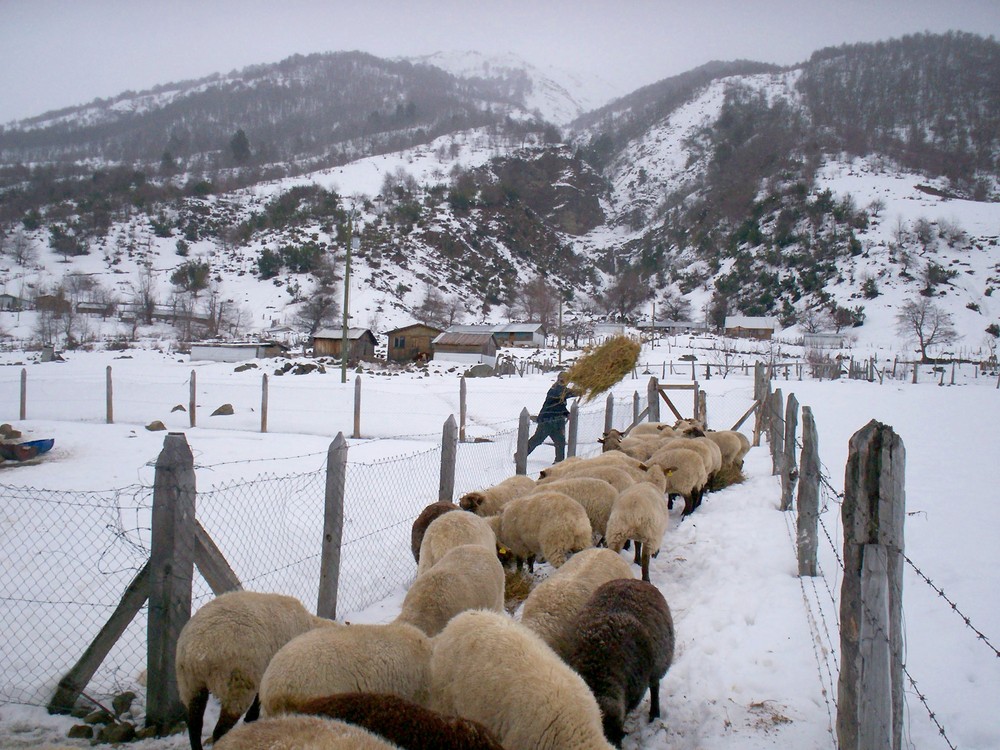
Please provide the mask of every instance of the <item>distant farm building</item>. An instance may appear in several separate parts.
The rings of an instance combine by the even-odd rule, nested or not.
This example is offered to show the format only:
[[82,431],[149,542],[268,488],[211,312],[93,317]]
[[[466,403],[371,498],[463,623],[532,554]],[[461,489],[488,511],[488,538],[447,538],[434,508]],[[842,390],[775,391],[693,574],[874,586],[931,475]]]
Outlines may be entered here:
[[[364,359],[372,361],[375,357],[375,348],[378,342],[370,329],[349,328],[347,336],[348,344],[347,360],[356,361]],[[325,356],[340,357],[343,334],[342,329],[321,329],[314,334],[312,340],[314,356]]]
[[416,323],[388,331],[387,360],[399,362],[424,361],[433,357],[432,341],[442,333],[441,329],[421,323]]
[[686,320],[686,321],[661,320],[639,326],[643,331],[655,333],[661,335],[686,335],[698,333],[706,333],[709,329],[707,322]]
[[288,352],[288,348],[280,343],[269,341],[264,342],[200,342],[191,344],[190,357],[191,361],[239,362],[251,359],[258,359],[282,356]]
[[0,294],[0,311],[19,311],[25,308],[25,301],[18,297],[7,293]]
[[846,344],[846,338],[844,334],[829,332],[818,332],[808,333],[803,334],[803,346],[807,348],[817,349],[830,348],[843,348]]
[[493,332],[498,342],[502,346],[545,347],[545,329],[541,323],[512,323],[506,325],[494,327]]
[[735,338],[745,338],[761,340],[770,340],[778,328],[776,319],[771,317],[727,316],[725,322],[724,335]]
[[448,361],[466,364],[476,364],[483,363],[495,368],[498,343],[496,338],[491,331],[469,333],[465,332],[445,331],[437,336],[432,342],[433,350],[433,359],[439,361]]

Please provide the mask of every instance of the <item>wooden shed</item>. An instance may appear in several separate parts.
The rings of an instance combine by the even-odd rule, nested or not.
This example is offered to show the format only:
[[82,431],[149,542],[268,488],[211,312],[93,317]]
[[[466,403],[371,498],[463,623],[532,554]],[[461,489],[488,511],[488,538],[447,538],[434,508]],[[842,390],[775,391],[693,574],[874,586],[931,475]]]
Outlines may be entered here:
[[[347,337],[349,344],[348,361],[357,361],[362,359],[373,360],[375,356],[376,338],[370,329],[349,328]],[[312,343],[314,356],[329,356],[340,357],[343,334],[342,329],[322,329],[313,334]]]
[[545,330],[542,323],[528,323],[512,323],[494,328],[493,332],[501,346],[545,347]]
[[416,323],[388,331],[387,360],[399,362],[422,361],[429,360],[433,356],[432,341],[442,333],[441,329],[421,323]]
[[437,336],[432,342],[433,350],[433,359],[440,361],[448,361],[466,364],[476,364],[483,363],[495,367],[498,344],[493,332],[468,332],[446,331]]
[[778,328],[776,319],[771,317],[733,316],[727,316],[725,322],[724,335],[735,338],[750,338],[760,340],[770,340]]

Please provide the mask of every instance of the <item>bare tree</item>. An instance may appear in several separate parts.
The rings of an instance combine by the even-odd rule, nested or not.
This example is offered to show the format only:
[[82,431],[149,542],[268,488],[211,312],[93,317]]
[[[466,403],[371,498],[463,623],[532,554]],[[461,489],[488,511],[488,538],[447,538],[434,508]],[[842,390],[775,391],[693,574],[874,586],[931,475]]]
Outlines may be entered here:
[[831,323],[830,318],[829,311],[824,309],[806,309],[800,316],[798,322],[803,331],[807,333],[817,333],[829,327]]
[[523,284],[518,293],[516,309],[526,321],[540,323],[548,329],[558,313],[559,299],[554,289],[539,275]]
[[449,319],[448,310],[448,304],[443,295],[437,287],[429,285],[425,287],[424,299],[413,310],[414,315],[423,323],[440,328],[445,327]]
[[27,235],[22,227],[18,227],[13,234],[8,236],[4,245],[5,250],[17,264],[23,267],[34,263],[38,257],[38,250],[31,238]]
[[689,320],[692,314],[692,306],[690,300],[681,295],[671,288],[667,288],[664,292],[659,303],[660,309],[664,318],[676,321]]
[[615,315],[618,319],[623,321],[632,317],[637,309],[646,301],[650,299],[654,292],[652,285],[635,269],[627,269],[618,275],[601,296],[601,303],[606,313]]
[[332,287],[320,286],[301,306],[296,316],[296,322],[306,330],[310,336],[314,335],[320,328],[334,324],[340,312],[336,293]]
[[141,319],[148,325],[153,323],[153,315],[157,301],[155,277],[151,266],[142,264],[139,268],[136,279],[130,285],[136,310],[136,317]]
[[953,323],[952,316],[929,299],[922,297],[919,299],[906,302],[902,307],[896,317],[896,329],[899,334],[912,341],[916,341],[920,349],[922,363],[932,362],[927,353],[928,347],[953,342],[959,337]]

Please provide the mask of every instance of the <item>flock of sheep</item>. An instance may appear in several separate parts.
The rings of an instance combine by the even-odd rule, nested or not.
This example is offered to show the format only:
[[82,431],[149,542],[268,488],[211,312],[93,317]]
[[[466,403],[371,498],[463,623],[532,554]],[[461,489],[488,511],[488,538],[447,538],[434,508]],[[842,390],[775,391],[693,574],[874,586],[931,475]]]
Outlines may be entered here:
[[[458,503],[429,504],[413,523],[411,544],[418,571],[395,621],[385,624],[344,624],[311,615],[297,599],[277,594],[237,591],[224,594],[202,607],[180,632],[175,660],[180,698],[187,707],[191,750],[201,750],[204,715],[210,693],[220,702],[220,716],[212,735],[219,750],[261,750],[274,747],[505,750],[604,750],[622,745],[626,717],[650,690],[650,721],[659,716],[659,683],[673,660],[675,637],[670,609],[659,590],[649,582],[649,559],[658,552],[669,523],[669,500],[684,497],[684,515],[695,511],[713,476],[740,468],[750,443],[737,432],[707,432],[700,423],[684,419],[675,424],[641,423],[627,437],[613,429],[603,438],[604,453],[592,458],[570,458],[542,471],[538,480],[516,475],[493,487],[464,495]],[[520,571],[544,559],[554,570],[524,599],[518,618],[505,612],[505,564]],[[641,581],[620,551],[635,544],[634,563],[641,565]]]

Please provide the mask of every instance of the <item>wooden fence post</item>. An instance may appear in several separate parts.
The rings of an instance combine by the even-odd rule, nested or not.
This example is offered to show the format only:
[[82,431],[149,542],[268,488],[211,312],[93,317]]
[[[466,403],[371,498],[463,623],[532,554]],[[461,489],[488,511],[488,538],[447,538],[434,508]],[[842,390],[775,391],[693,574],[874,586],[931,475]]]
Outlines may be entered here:
[[450,415],[444,424],[442,436],[442,454],[440,471],[439,492],[438,501],[451,502],[454,495],[455,480],[457,457],[458,427],[454,415]]
[[109,364],[106,369],[106,424],[113,424],[114,420],[113,409],[113,393],[112,368]]
[[267,428],[268,400],[269,395],[268,386],[268,376],[265,372],[262,376],[261,412],[261,425],[260,429],[261,433],[267,433]]
[[177,639],[184,624],[190,619],[195,548],[196,488],[193,455],[183,433],[168,433],[155,466],[151,532],[148,625],[146,724],[162,732],[186,717],[186,709],[180,700],[176,683],[175,656]]
[[660,422],[659,398],[658,383],[656,377],[651,375],[647,387],[647,407],[648,405],[647,421],[652,422]]
[[344,515],[344,501],[348,452],[348,445],[341,431],[332,442],[327,452],[327,467],[320,577],[317,608],[317,616],[335,620],[337,603]]
[[770,410],[768,436],[770,449],[772,457],[772,475],[778,475],[782,470],[782,464],[784,453],[784,433],[785,427],[783,413],[783,396],[781,388],[776,388],[769,402]]
[[27,373],[26,368],[22,368],[20,378],[20,402],[19,417],[22,421],[26,419],[27,378]]
[[791,508],[794,489],[798,475],[795,454],[798,417],[798,402],[793,392],[787,398],[784,419],[784,435],[783,440],[784,454],[781,460],[781,479],[782,489],[781,510],[786,511]]
[[459,441],[464,443],[466,439],[467,401],[467,384],[465,375],[463,374],[460,380],[460,404],[459,413],[460,417],[459,424]]
[[811,407],[802,407],[803,429],[803,443],[800,462],[800,472],[797,501],[797,543],[799,576],[815,576],[819,573],[817,561],[820,476],[820,465],[818,445],[818,434]]
[[708,426],[707,403],[706,393],[702,390],[696,390],[697,398],[697,408],[698,418],[707,429]]
[[604,434],[606,435],[612,429],[614,424],[613,420],[614,414],[614,394],[609,391],[606,401],[604,427]]
[[918,362],[915,361],[913,364],[912,383],[915,384],[918,382]]
[[527,445],[529,438],[529,434],[530,416],[527,407],[524,407],[520,413],[515,458],[515,470],[517,475],[525,475],[527,467]]
[[[638,423],[641,414],[640,397],[638,391],[634,391],[633,396],[633,415],[632,424]],[[1000,380],[997,382],[1000,383]]]
[[904,477],[905,453],[902,441],[890,427],[873,420],[850,439],[842,514],[844,533],[844,576],[841,592],[841,668],[838,690],[837,732],[839,748],[863,750],[873,747],[902,748],[903,703],[902,640],[903,527],[905,516]]
[[361,407],[362,389],[361,376],[357,375],[355,380],[354,389],[354,401],[353,428],[352,437],[358,440],[361,436]]
[[196,375],[194,370],[192,370],[190,375],[189,394],[189,419],[190,427],[192,428],[196,427]]
[[579,420],[579,411],[578,400],[574,400],[569,413],[568,438],[566,452],[566,457],[576,457]]

